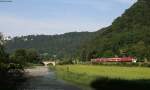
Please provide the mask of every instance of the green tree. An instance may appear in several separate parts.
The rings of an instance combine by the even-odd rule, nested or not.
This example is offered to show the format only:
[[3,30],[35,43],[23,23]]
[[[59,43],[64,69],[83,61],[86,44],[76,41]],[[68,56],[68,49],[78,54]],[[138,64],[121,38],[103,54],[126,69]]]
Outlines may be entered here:
[[27,58],[27,62],[34,63],[38,63],[42,60],[40,60],[40,56],[38,52],[34,49],[27,49],[26,52]]
[[3,72],[7,72],[7,69],[10,62],[9,59],[8,55],[5,51],[4,44],[5,46],[5,42],[2,34],[0,32],[0,72],[3,71]]
[[18,49],[10,56],[10,60],[11,59],[13,63],[19,64],[23,66],[26,66],[28,57],[27,58],[27,53],[25,49]]

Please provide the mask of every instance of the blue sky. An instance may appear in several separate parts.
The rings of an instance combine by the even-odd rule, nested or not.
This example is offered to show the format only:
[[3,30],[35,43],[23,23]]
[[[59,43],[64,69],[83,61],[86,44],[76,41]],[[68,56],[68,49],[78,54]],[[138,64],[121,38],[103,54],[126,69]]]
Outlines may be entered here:
[[26,35],[33,34],[47,34],[51,35],[56,34],[61,34],[66,32],[79,31],[95,31],[107,26],[111,24],[114,19],[119,16],[127,9],[137,1],[135,0],[11,0],[14,2],[0,2],[0,32],[4,33],[5,35],[16,36]]

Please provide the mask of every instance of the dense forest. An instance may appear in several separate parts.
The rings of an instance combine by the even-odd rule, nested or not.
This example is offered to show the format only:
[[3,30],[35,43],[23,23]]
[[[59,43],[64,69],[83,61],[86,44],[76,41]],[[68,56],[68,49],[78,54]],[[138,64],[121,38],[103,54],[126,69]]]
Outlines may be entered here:
[[20,48],[29,49],[34,49],[38,51],[41,55],[41,56],[49,58],[53,58],[55,56],[58,58],[63,58],[68,57],[66,58],[71,57],[69,58],[75,57],[77,52],[78,52],[78,49],[80,49],[81,43],[85,43],[86,40],[90,40],[93,34],[94,33],[86,32],[70,32],[72,33],[67,33],[60,35],[33,35],[18,37],[16,37],[11,40],[7,41],[6,47],[7,51],[8,52],[12,52],[16,50],[17,49],[22,49]]
[[82,51],[84,55],[81,56],[87,56],[85,57],[81,57],[86,60],[87,60],[94,57],[108,57],[127,56],[131,56],[135,57],[140,60],[150,60],[150,38],[150,4],[149,0],[138,0],[138,2],[134,4],[131,8],[127,9],[124,14],[121,15],[121,16],[114,20],[114,21],[111,26],[108,27],[101,30],[97,31],[97,34],[94,39],[93,39],[85,45]]
[[65,57],[78,58],[85,61],[92,59],[90,58],[105,57],[115,57],[132,56],[137,58],[140,60],[150,60],[150,54],[149,56],[150,50],[150,4],[149,0],[138,0],[133,6],[128,9],[119,17],[115,19],[111,26],[102,29],[97,31],[98,32],[76,32],[68,33],[60,35],[30,35],[28,36],[16,37],[11,40],[7,41],[7,51],[10,52],[14,51],[15,49],[22,48],[28,48],[26,49],[32,48],[36,49],[41,55],[51,57],[54,55],[57,55],[57,57],[63,58]]

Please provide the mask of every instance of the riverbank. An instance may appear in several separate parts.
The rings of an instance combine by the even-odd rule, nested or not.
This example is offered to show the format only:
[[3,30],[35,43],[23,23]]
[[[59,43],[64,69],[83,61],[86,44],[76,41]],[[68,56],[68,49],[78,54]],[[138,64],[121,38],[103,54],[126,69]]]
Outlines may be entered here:
[[146,90],[143,88],[145,87],[150,89],[150,68],[140,67],[128,67],[110,66],[103,66],[85,65],[63,65],[61,66],[57,66],[55,69],[56,73],[58,77],[69,82],[74,83],[78,85],[82,85],[84,86],[96,88],[94,87],[99,87],[106,86],[102,88],[106,88],[109,85],[113,87],[111,88],[115,87],[114,89],[117,87],[114,85],[126,86],[130,87],[126,89],[131,89],[130,86],[136,86],[138,90],[139,90],[139,88],[143,87],[142,89]]

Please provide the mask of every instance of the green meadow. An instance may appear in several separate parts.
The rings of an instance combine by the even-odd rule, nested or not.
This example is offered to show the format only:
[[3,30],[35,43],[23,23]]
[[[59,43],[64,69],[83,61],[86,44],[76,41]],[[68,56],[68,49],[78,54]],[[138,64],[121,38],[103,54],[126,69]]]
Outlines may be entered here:
[[[133,83],[139,86],[142,83],[143,86],[145,84],[142,82],[146,82],[146,84],[150,85],[150,81],[149,83],[150,77],[150,68],[142,67],[128,67],[112,66],[108,66],[90,65],[57,65],[55,69],[57,77],[64,80],[80,85],[86,86],[90,86],[92,83],[93,82],[99,79],[102,79],[103,82],[100,82],[103,83],[108,84],[108,80],[110,84],[112,81],[114,85],[114,80],[116,84],[116,80],[120,85],[120,81],[124,83],[124,80],[126,84],[133,84]],[[126,85],[129,87],[130,87],[130,85]],[[98,84],[100,85],[100,83]]]

